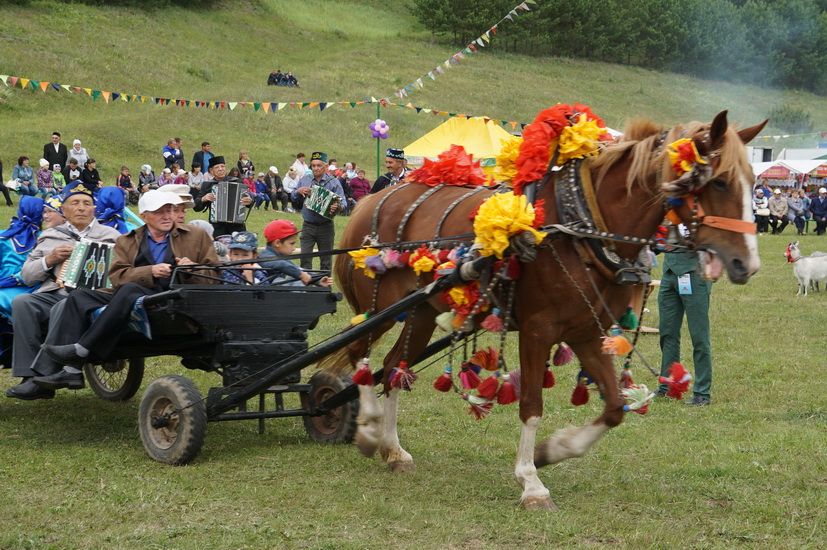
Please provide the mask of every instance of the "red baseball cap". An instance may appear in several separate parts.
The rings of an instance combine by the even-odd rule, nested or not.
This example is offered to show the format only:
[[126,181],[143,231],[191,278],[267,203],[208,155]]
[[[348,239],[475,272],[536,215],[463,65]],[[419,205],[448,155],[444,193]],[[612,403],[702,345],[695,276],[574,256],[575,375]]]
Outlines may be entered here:
[[268,243],[273,241],[285,239],[285,238],[296,234],[299,232],[295,224],[288,220],[274,220],[267,225],[264,229],[263,235]]

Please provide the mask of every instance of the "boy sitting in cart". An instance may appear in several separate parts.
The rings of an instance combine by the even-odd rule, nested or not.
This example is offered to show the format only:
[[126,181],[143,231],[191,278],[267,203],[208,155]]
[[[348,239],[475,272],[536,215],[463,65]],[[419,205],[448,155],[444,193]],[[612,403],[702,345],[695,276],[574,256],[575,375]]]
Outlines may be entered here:
[[[232,232],[230,242],[227,246],[229,261],[234,263],[232,267],[221,268],[221,276],[225,284],[244,285],[253,284],[253,285],[265,283],[268,278],[268,273],[255,261],[258,257],[257,237],[255,233],[244,231]],[[248,259],[250,263],[234,264]]]
[[[312,281],[311,275],[292,262],[290,258],[297,247],[297,237],[299,232],[295,224],[288,220],[274,220],[267,225],[264,230],[264,236],[267,242],[266,248],[262,251],[260,265],[272,274],[276,272],[283,276],[274,280],[272,284],[280,284],[291,280],[295,282],[289,284],[298,284],[309,285]],[[317,284],[324,287],[330,287],[333,282],[332,278],[325,276],[318,280]]]

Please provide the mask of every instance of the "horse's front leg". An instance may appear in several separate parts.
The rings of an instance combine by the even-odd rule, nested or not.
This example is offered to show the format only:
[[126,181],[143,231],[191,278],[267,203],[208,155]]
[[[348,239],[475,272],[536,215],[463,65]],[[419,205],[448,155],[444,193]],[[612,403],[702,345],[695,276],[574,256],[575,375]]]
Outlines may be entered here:
[[527,509],[538,509],[555,510],[556,507],[550,497],[548,489],[544,486],[537,474],[534,449],[537,430],[543,413],[542,394],[542,386],[546,361],[548,357],[550,344],[525,331],[520,331],[520,365],[521,371],[520,416],[522,427],[515,468],[515,476],[522,487],[521,504]]
[[592,423],[581,427],[572,427],[559,430],[550,438],[539,445],[535,453],[535,463],[537,467],[553,464],[569,458],[580,457],[611,428],[616,426],[622,422],[624,401],[620,396],[611,356],[602,353],[600,339],[597,338],[582,342],[568,342],[576,354],[582,366],[598,386],[603,396],[604,402],[604,413]]

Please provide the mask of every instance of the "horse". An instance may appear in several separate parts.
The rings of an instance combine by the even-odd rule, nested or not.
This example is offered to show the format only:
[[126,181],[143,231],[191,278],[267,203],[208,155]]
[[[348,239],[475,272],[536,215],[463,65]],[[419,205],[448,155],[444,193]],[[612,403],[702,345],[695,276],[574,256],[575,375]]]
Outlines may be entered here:
[[[521,504],[526,509],[556,509],[549,493],[537,475],[537,468],[581,455],[624,418],[624,407],[611,357],[602,352],[601,341],[606,329],[628,306],[633,287],[621,285],[589,268],[580,257],[573,238],[558,238],[537,249],[536,260],[522,264],[514,295],[510,329],[518,331],[521,386],[518,411],[522,426],[514,473],[522,487]],[[751,207],[752,172],[743,147],[759,133],[766,122],[736,132],[723,110],[711,123],[689,123],[668,129],[646,120],[632,121],[621,140],[606,146],[588,169],[595,184],[597,206],[610,232],[631,237],[616,247],[616,253],[627,261],[636,258],[643,246],[632,239],[645,240],[654,234],[666,215],[664,177],[671,174],[665,144],[682,137],[691,138],[698,151],[709,158],[711,173],[703,187],[695,190],[695,199],[675,206],[676,213],[692,233],[695,246],[708,252],[702,256],[702,269],[713,278],[721,275],[724,267],[733,283],[744,285],[760,266]],[[495,191],[447,186],[437,190],[415,183],[403,187],[392,187],[359,201],[341,238],[341,247],[359,247],[374,229],[380,242],[432,240],[436,231],[443,236],[468,234],[472,229],[471,214]],[[361,402],[356,443],[362,453],[371,456],[377,451],[393,472],[413,471],[413,457],[400,445],[397,429],[398,390],[388,387],[388,373],[403,357],[417,357],[431,340],[437,315],[446,310],[446,304],[435,297],[406,318],[402,334],[384,359],[384,408],[372,388],[359,387]],[[567,342],[604,397],[603,413],[590,424],[563,429],[535,447],[536,435],[543,411],[541,389],[552,345]],[[386,308],[430,281],[431,274],[418,277],[409,269],[388,270],[378,282],[353,268],[353,259],[338,255],[334,270],[338,284],[355,313]],[[351,369],[365,356],[371,344],[394,325],[392,321],[326,359],[321,368]],[[561,184],[561,172],[547,171],[547,184],[537,187],[536,200],[545,200],[547,223],[560,221],[555,208],[555,187]],[[598,307],[599,327],[590,307],[605,302],[605,308]]]
[[808,291],[812,286],[817,292],[819,283],[827,278],[827,255],[820,252],[815,252],[809,256],[802,256],[800,251],[799,242],[795,241],[788,244],[784,254],[788,263],[793,263],[794,273],[798,282],[798,287],[797,296],[803,294],[806,298]]

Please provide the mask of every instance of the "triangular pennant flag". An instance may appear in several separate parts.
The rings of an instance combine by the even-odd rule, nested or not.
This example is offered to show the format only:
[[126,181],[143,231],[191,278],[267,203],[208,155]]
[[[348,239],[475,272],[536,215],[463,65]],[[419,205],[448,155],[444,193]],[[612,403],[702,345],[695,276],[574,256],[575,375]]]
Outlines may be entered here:
[[254,113],[260,110],[262,105],[260,102],[253,102]]
[[7,85],[7,83],[9,76],[7,75],[0,75],[0,82],[1,80],[4,85]]
[[325,102],[319,102],[319,107],[320,111],[324,111],[328,104]]
[[265,113],[268,113],[269,112],[271,107],[271,103],[269,102],[265,102],[261,104],[263,109]]
[[50,83],[45,81],[41,81],[39,86],[42,91],[45,92],[49,88],[50,84]]
[[311,105],[311,103],[309,102],[303,102],[300,104],[300,108],[305,108]]
[[243,101],[238,103],[242,108],[247,107],[248,103],[249,102]]
[[8,84],[12,87],[14,87],[17,83],[19,79],[18,77],[14,76],[10,76],[8,80],[10,84]]
[[287,107],[288,103],[284,102],[282,103],[273,103],[272,105],[276,107],[275,111],[276,110],[281,110]]
[[107,91],[102,91],[101,93],[104,98],[105,102],[108,103],[111,97],[111,92]]
[[350,102],[349,103],[351,107],[351,108],[355,108],[357,104],[357,103],[352,101]]
[[491,119],[487,117],[483,117],[484,123],[487,124],[489,123]]
[[421,77],[417,79],[416,82],[419,87],[419,88],[423,88],[424,86],[423,82]]
[[474,41],[481,47],[485,47],[485,42],[481,39],[483,38],[478,38]]
[[522,2],[518,7],[526,11],[530,11],[530,9],[527,4],[526,2]]
[[422,110],[422,108],[420,107],[415,107],[415,109],[418,115]]
[[379,102],[378,101],[375,97],[371,96],[370,98],[370,102],[373,103]]
[[227,102],[225,101],[221,101],[220,104],[220,108],[222,109],[226,109],[227,107]]
[[94,99],[92,100],[97,100],[101,95],[101,91],[99,90],[92,90],[91,95],[91,97]]
[[513,22],[513,17],[512,13],[510,13],[504,18],[507,19]]
[[51,83],[51,87],[56,91],[60,91],[61,87],[61,85],[57,83]]
[[432,70],[427,73],[427,76],[433,80],[437,79],[436,78]]
[[491,42],[490,41],[490,36],[489,32],[487,32],[482,35],[482,39],[487,43]]
[[463,53],[467,55],[473,54],[475,50],[472,50],[470,46],[462,50]]
[[422,112],[429,113],[433,112],[431,111],[433,110],[428,108],[424,108],[423,107]]
[[238,103],[236,102],[230,102],[226,104],[228,105],[230,110],[233,111],[236,107]]
[[411,104],[413,103],[411,103],[410,102],[405,105],[406,108],[412,109],[415,107]]
[[319,104],[319,102],[310,102],[307,106],[311,108],[314,108],[318,106]]
[[83,88],[83,90],[88,96],[92,97],[93,93],[92,89],[90,88]]
[[30,79],[24,78],[20,78],[19,80],[21,89],[26,89],[28,86],[30,82]]
[[496,34],[498,28],[496,24],[489,29],[492,34]]
[[186,100],[185,102],[185,106],[187,107],[191,107],[192,105],[192,101],[190,100]]
[[111,95],[112,100],[114,101],[118,100],[121,96],[121,94],[116,92],[112,92]]
[[61,85],[61,88],[65,89],[66,91],[71,93],[71,87],[68,85]]
[[478,50],[477,46],[473,43],[471,44],[469,44],[468,49],[472,52],[477,52]]

